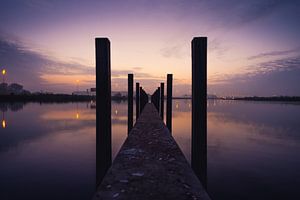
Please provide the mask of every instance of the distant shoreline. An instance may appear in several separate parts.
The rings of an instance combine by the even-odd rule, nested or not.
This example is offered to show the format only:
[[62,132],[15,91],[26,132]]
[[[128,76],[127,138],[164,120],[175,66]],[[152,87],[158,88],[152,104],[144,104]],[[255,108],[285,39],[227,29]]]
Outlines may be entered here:
[[[62,102],[78,102],[93,101],[97,100],[95,96],[85,95],[80,95],[58,94],[27,94],[25,95],[0,95],[0,102],[47,102],[51,103]],[[208,100],[237,100],[242,101],[240,100],[249,101],[275,101],[300,102],[300,96],[287,96],[265,97],[260,97],[254,96],[252,97],[242,97],[212,98],[208,98]],[[127,96],[113,96],[112,95],[111,100],[116,101],[123,101],[127,100]],[[174,97],[171,99],[191,99],[191,97]]]
[[86,101],[90,101],[95,99],[95,97],[91,96],[87,96],[81,95],[83,96],[78,95],[58,94],[30,94],[28,95],[0,95],[0,102],[55,102],[73,102]]
[[[0,95],[0,102],[39,102],[50,103],[79,102],[93,101],[97,100],[95,96],[85,95],[78,95],[60,94],[32,94],[28,95]],[[126,100],[126,97],[120,97],[112,96],[112,100],[120,101],[125,100]]]
[[254,101],[279,101],[294,102],[298,102],[300,101],[300,97],[298,96],[282,96],[266,97],[259,97],[256,96],[252,97],[233,97],[235,98],[231,100],[237,100]]

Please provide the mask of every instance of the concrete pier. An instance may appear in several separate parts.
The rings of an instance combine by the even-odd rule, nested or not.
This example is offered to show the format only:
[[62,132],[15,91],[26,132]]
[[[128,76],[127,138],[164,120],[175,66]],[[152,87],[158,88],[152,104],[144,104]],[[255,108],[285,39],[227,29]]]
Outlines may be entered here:
[[152,103],[147,103],[140,115],[138,119],[120,150],[114,161],[97,190],[93,198],[94,200],[103,199],[141,199],[145,200],[174,199],[198,199],[209,200],[210,198],[197,177],[189,165],[182,152],[159,115],[157,110]]

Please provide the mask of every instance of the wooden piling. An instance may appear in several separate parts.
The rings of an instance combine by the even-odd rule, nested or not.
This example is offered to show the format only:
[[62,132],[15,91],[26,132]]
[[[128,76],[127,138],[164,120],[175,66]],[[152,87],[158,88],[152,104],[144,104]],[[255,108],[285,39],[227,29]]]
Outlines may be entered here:
[[161,92],[160,95],[160,115],[163,121],[164,119],[164,83],[161,83],[160,86],[161,91],[160,89]]
[[158,99],[156,101],[158,113],[160,114],[160,94],[161,92],[160,87],[158,87],[157,92],[156,98]]
[[104,176],[111,165],[112,160],[111,153],[111,72],[110,49],[110,42],[108,38],[95,38],[96,70],[96,119],[96,182],[97,186],[101,182]]
[[131,130],[133,126],[133,74],[128,74],[128,135]]
[[144,91],[142,87],[140,87],[140,113],[141,113],[143,109],[148,102],[149,101],[147,93]]
[[158,87],[152,95],[151,97],[151,101],[154,105],[158,111],[159,113],[160,111],[160,105],[159,107],[160,101],[160,87]]
[[177,199],[182,200],[189,199],[210,200],[209,196],[203,187],[201,183],[191,168],[178,145],[161,119],[156,109],[152,103],[147,103],[134,127],[122,146],[113,163],[94,195],[93,200],[128,199],[157,200],[164,199]]
[[138,119],[140,112],[140,86],[138,82],[136,84],[136,121]]
[[192,40],[192,147],[191,152],[192,150],[191,164],[193,169],[205,188],[207,185],[207,37],[197,37]]
[[166,122],[167,126],[171,134],[172,132],[172,86],[173,78],[173,74],[167,74],[167,103],[166,107],[167,105]]

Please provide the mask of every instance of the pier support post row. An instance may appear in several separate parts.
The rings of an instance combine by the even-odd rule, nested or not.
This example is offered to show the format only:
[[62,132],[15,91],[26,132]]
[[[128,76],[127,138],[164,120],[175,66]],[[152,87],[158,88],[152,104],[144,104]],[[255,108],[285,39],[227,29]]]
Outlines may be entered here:
[[133,127],[133,74],[128,74],[128,135]]
[[192,40],[192,149],[192,153],[191,164],[193,169],[205,188],[207,187],[207,37],[197,37]]
[[154,93],[153,93],[151,97],[151,101],[154,105],[158,112],[159,114],[160,110],[160,105],[159,107],[160,101],[160,87],[157,88],[159,89],[156,89]]
[[149,101],[147,93],[144,91],[142,87],[140,87],[140,113],[142,112],[145,106],[148,102]]
[[160,87],[158,87],[156,97],[156,107],[157,105],[158,114],[160,114],[160,94],[161,92]]
[[95,38],[96,53],[95,51],[96,59],[96,185],[100,184],[104,176],[111,165],[112,161],[111,151],[111,72],[110,49],[110,42],[108,38]]
[[138,118],[140,113],[140,86],[138,82],[136,84],[136,122]]
[[167,106],[166,115],[166,124],[171,134],[172,132],[172,86],[173,78],[173,74],[167,74],[167,103],[166,108]]
[[163,121],[164,119],[164,83],[161,83],[160,86],[160,115]]

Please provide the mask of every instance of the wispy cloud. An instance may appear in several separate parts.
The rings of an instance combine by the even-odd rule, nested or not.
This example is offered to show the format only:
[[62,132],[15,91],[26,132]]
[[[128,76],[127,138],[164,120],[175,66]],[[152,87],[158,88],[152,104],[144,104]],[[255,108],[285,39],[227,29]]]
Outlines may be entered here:
[[246,67],[244,72],[236,74],[221,74],[210,77],[210,83],[209,87],[211,90],[220,94],[250,95],[300,95],[300,88],[298,85],[300,74],[300,56],[291,57],[278,59],[270,61],[259,63],[259,64]]
[[9,39],[5,37],[0,37],[0,53],[1,67],[7,69],[7,81],[11,82],[15,82],[22,83],[27,89],[38,90],[42,89],[43,85],[50,85],[49,81],[44,78],[45,75],[49,76],[54,75],[56,76],[61,75],[75,76],[94,75],[94,68],[76,63],[70,63],[57,60],[55,58],[51,58],[38,52],[33,51],[25,47],[23,43],[19,41],[14,41]]
[[167,58],[182,58],[185,54],[183,45],[178,44],[176,45],[168,46],[163,48],[160,50],[162,55],[163,56]]
[[[20,40],[16,41],[0,36],[0,53],[1,67],[6,68],[8,72],[7,77],[7,81],[12,82],[17,82],[23,84],[27,89],[34,90],[46,90],[68,92],[74,91],[75,86],[75,80],[80,78],[80,85],[87,88],[95,86],[95,68],[90,66],[83,65],[76,62],[64,62],[35,51],[28,49]],[[145,86],[150,87],[151,84],[157,85],[165,78],[142,72],[142,67],[128,67],[128,70],[111,70],[113,89],[116,88],[120,90],[127,90],[127,76],[130,72],[134,74],[134,79],[143,83]]]
[[248,57],[248,60],[253,60],[263,58],[267,58],[277,56],[284,56],[289,55],[295,53],[300,53],[300,47],[298,47],[293,49],[281,51],[274,51],[261,53],[253,56]]

